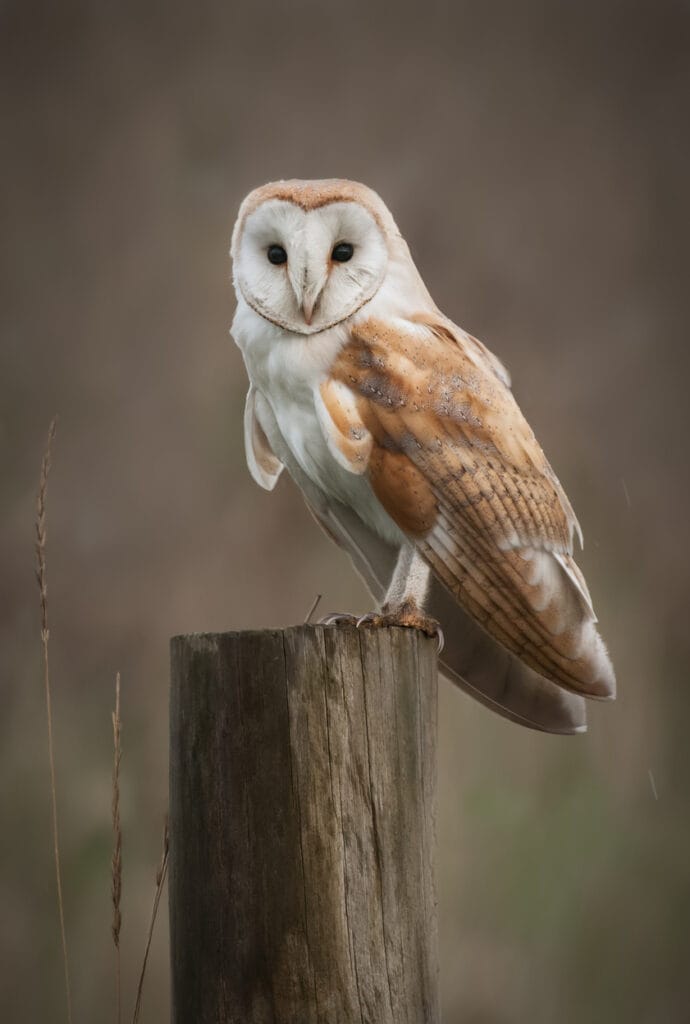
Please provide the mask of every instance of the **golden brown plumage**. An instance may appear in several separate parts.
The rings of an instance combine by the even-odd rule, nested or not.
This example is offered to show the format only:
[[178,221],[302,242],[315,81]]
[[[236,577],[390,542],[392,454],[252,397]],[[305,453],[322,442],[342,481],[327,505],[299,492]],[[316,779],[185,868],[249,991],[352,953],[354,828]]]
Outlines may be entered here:
[[[349,436],[356,434],[368,452],[367,473],[374,491],[391,517],[414,541],[436,573],[478,622],[535,670],[574,690],[601,697],[610,695],[609,679],[599,677],[599,651],[593,659],[582,649],[581,620],[594,620],[586,588],[572,557],[572,537],[577,524],[569,502],[512,395],[490,363],[472,356],[477,340],[469,341],[447,321],[419,316],[411,328],[364,319],[352,327],[350,342],[340,350],[321,393],[346,453]],[[357,396],[357,421],[346,418],[330,383],[338,382]],[[536,571],[535,562],[545,553],[556,556]],[[565,585],[553,592],[561,574]]]

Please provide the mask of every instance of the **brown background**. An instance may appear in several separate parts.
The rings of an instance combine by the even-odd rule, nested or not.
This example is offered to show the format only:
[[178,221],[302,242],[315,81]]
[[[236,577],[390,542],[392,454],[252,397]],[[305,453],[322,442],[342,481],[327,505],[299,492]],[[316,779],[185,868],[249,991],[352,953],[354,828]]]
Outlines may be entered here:
[[[167,641],[171,633],[299,622],[319,591],[324,609],[367,609],[367,598],[344,557],[317,532],[288,479],[270,496],[250,482],[240,439],[246,373],[228,334],[233,308],[227,251],[236,208],[249,188],[275,177],[347,176],[367,182],[387,200],[441,309],[492,346],[513,370],[515,392],[573,500],[587,536],[582,561],[619,674],[620,700],[593,708],[586,738],[552,739],[505,724],[444,683],[441,700],[439,848],[443,994],[447,1024],[674,1023],[687,1020],[690,863],[687,575],[688,443],[688,115],[690,6],[685,2],[373,4],[345,3],[22,3],[1,4],[2,240],[0,367],[1,560],[0,565],[0,1004],[4,1021],[62,1020],[62,982],[52,868],[36,586],[32,578],[32,520],[39,462],[49,419],[61,413],[49,502],[49,570],[52,661],[67,917],[77,1022],[114,1019],[109,897],[110,713],[116,669],[123,676],[125,873],[123,946],[128,1000],[142,952],[167,794]],[[146,990],[145,1021],[166,1020],[168,996],[166,922],[162,915]]]

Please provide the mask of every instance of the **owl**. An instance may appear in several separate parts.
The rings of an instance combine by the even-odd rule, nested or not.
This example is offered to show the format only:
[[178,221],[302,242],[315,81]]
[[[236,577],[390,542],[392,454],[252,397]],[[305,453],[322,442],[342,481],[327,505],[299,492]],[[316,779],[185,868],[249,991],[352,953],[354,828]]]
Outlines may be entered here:
[[615,696],[615,673],[601,638],[586,582],[573,557],[573,537],[583,538],[570,502],[513,397],[508,371],[486,347],[447,318],[433,302],[388,208],[371,188],[346,180],[292,180],[268,184],[251,192],[240,206],[231,249],[237,305],[231,332],[244,357],[250,383],[243,419],[249,472],[260,486],[271,491],[285,467],[327,535],[348,553],[380,609],[358,620],[443,632],[442,670],[476,699],[512,721],[546,732],[569,734],[586,730],[585,697],[609,700]]

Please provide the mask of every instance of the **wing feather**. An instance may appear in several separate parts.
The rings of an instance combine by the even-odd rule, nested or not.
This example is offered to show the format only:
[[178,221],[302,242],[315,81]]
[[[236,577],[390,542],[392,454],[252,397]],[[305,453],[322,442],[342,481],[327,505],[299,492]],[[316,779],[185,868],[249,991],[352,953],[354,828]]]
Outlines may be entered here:
[[245,402],[244,425],[245,452],[248,467],[253,478],[262,488],[269,491],[273,490],[284,467],[282,462],[277,458],[259,421],[257,413],[257,401],[261,395],[251,384]]
[[[533,669],[560,685],[591,696],[612,697],[616,683],[606,651],[594,628],[595,618],[586,584],[572,557],[573,534],[580,529],[567,497],[497,368],[483,357],[482,347],[443,320],[413,323],[362,320],[353,328],[350,343],[341,350],[323,394],[326,411],[330,411],[328,387],[346,388],[355,399],[358,443],[367,445],[366,469],[376,495],[394,520],[412,538],[445,586],[486,630]],[[424,513],[416,517],[410,507],[411,496]]]

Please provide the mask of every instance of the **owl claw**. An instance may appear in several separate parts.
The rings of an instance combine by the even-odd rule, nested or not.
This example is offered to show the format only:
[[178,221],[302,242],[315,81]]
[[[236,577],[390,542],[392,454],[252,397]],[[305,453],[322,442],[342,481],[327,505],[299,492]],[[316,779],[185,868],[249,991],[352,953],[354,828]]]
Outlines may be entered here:
[[364,624],[375,627],[396,626],[418,629],[428,636],[437,638],[437,654],[441,653],[444,647],[444,635],[437,621],[403,605],[400,609],[394,612],[371,612],[360,617],[356,622],[357,629]]
[[326,626],[333,625],[358,625],[358,620],[356,616],[349,613],[339,612],[334,612],[326,615],[318,620],[317,624]]

